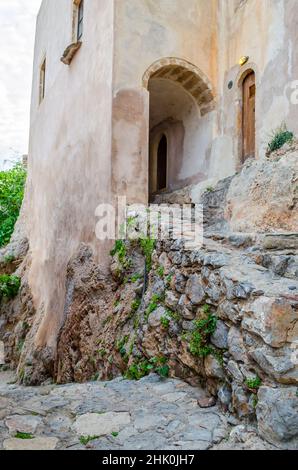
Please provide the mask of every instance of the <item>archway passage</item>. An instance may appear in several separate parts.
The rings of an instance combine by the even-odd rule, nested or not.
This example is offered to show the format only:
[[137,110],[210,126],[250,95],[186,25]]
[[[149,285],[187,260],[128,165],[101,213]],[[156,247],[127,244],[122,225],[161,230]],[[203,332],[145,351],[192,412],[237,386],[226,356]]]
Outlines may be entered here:
[[162,135],[162,136],[159,143],[157,153],[157,190],[160,191],[166,189],[167,185],[167,139],[165,135]]
[[162,191],[171,192],[193,183],[207,178],[208,153],[212,140],[213,122],[208,113],[213,110],[215,106],[214,95],[206,77],[200,76],[197,68],[184,61],[176,60],[170,65],[166,59],[154,64],[144,76],[144,84],[150,93],[149,142],[149,187],[150,197],[153,201],[156,194]]
[[242,85],[243,91],[242,122],[242,158],[243,162],[247,159],[255,156],[255,134],[256,132],[255,115],[256,83],[255,78],[255,74],[252,70],[246,76],[243,81]]

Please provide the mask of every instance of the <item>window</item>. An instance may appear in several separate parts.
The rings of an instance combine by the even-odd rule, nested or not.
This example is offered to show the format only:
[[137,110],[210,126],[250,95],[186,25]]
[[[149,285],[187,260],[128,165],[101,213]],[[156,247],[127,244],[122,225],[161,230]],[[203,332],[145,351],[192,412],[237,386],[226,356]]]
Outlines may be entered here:
[[166,136],[163,134],[160,140],[157,152],[157,191],[166,189],[167,185],[167,161],[168,145]]
[[78,11],[77,30],[77,41],[80,41],[81,37],[82,39],[83,32],[83,28],[84,10],[84,0],[81,0],[78,6]]
[[45,92],[46,74],[46,60],[45,58],[40,68],[40,74],[39,93],[39,102],[40,104],[43,100],[45,96]]

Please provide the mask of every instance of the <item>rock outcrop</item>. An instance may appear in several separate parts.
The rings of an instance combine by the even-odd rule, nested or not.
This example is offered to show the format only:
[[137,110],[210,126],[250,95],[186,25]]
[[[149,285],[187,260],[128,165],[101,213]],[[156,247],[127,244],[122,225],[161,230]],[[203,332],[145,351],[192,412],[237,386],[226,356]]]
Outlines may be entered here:
[[[153,246],[152,240],[121,242],[112,253],[110,273],[102,272],[90,246],[82,245],[67,266],[64,318],[55,354],[46,350],[39,352],[34,349],[35,333],[39,323],[28,281],[30,258],[25,240],[22,236],[14,249],[19,258],[5,267],[5,257],[3,253],[1,268],[17,273],[22,279],[20,294],[16,299],[1,304],[0,334],[5,343],[7,360],[13,367],[17,367],[20,380],[26,384],[38,384],[52,377],[59,383],[82,382],[89,380],[110,380],[121,374],[130,379],[140,379],[153,371],[162,376],[177,377],[195,386],[203,386],[209,394],[204,403],[213,403],[216,399],[223,411],[232,413],[245,422],[257,423],[260,436],[274,445],[284,448],[296,448],[298,441],[297,404],[298,366],[298,236],[295,232],[297,224],[297,151],[293,147],[285,154],[279,152],[267,161],[247,163],[238,175],[220,182],[215,188],[204,193],[201,201],[205,210],[205,234],[203,246],[188,248],[182,240],[160,240]],[[188,201],[190,191],[183,193],[182,203]]]
[[286,148],[271,154],[270,159],[255,161],[248,161],[244,166],[241,172],[233,178],[227,196],[226,217],[232,231],[241,232],[269,232],[271,231],[298,232],[298,144],[296,147],[288,149]]

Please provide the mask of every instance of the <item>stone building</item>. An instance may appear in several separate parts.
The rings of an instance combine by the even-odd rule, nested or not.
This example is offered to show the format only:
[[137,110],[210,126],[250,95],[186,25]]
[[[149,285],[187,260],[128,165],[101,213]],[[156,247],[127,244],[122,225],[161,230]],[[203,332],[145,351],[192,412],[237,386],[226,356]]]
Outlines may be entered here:
[[[63,317],[66,265],[82,241],[91,244],[99,260],[104,261],[108,251],[95,237],[95,210],[99,203],[111,201],[115,195],[126,195],[129,203],[138,202],[146,203],[158,192],[166,193],[190,186],[192,201],[196,203],[203,189],[236,172],[247,158],[264,159],[270,132],[284,121],[294,133],[298,132],[297,111],[291,101],[295,100],[295,79],[298,75],[298,59],[295,51],[298,37],[297,0],[85,0],[43,0],[37,23],[32,95],[28,188],[28,234],[32,256],[30,281],[36,302],[51,318],[56,335]],[[50,340],[45,330],[41,335],[41,342]]]
[[[297,0],[49,0],[43,0],[37,22],[32,95],[30,141],[26,195],[21,217],[11,244],[0,256],[0,265],[11,254],[23,260],[17,272],[22,278],[21,294],[1,311],[0,337],[4,334],[9,356],[25,383],[39,383],[51,375],[61,382],[87,379],[100,370],[105,379],[127,368],[116,342],[133,334],[131,355],[138,349],[134,341],[138,336],[142,355],[163,352],[169,359],[174,375],[193,380],[203,377],[211,394],[230,398],[224,405],[244,417],[255,413],[256,389],[245,385],[245,378],[259,374],[268,387],[258,393],[265,404],[269,392],[274,417],[275,394],[284,397],[291,409],[287,416],[295,416],[297,405],[294,388],[297,383],[297,365],[292,363],[290,345],[297,340],[297,237],[289,232],[297,232],[297,142],[285,152],[268,159],[266,153],[271,132],[283,123],[298,136],[297,103],[298,56],[295,51],[298,40]],[[209,240],[202,251],[191,256],[178,247],[159,246],[154,256],[146,293],[131,283],[121,283],[125,275],[143,277],[144,260],[138,250],[132,253],[132,264],[126,274],[117,266],[108,271],[111,243],[96,238],[96,209],[100,203],[114,202],[116,196],[126,196],[128,203],[147,203],[153,200],[197,203],[203,200],[210,209],[206,214],[209,226],[224,216],[229,223],[229,231]],[[212,356],[204,360],[193,357],[183,342],[183,330],[190,331],[204,303],[218,315],[224,340],[213,344],[227,354],[219,372]],[[297,420],[290,418],[285,432],[282,424],[273,440],[297,439]],[[148,326],[146,311],[158,289],[165,303],[154,312]],[[164,320],[165,306],[178,312],[178,326]],[[110,355],[93,358],[100,342],[105,343]],[[214,208],[210,188],[216,188],[221,205]],[[173,336],[165,339],[167,330],[160,327],[160,320],[172,328]],[[288,232],[282,240],[275,234],[267,239],[266,231]],[[274,427],[267,417],[264,435],[269,436]],[[174,277],[170,283],[156,275],[158,271]]]

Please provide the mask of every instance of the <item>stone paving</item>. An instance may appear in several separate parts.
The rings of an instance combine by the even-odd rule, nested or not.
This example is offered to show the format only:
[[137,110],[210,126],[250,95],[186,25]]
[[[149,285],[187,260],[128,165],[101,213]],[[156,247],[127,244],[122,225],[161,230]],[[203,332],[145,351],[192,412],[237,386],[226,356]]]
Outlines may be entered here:
[[49,449],[76,450],[193,450],[220,449],[270,449],[270,445],[258,438],[254,428],[241,425],[231,416],[223,414],[216,406],[204,409],[199,407],[198,400],[205,397],[204,391],[190,386],[179,380],[163,380],[153,374],[137,382],[119,378],[109,382],[93,382],[84,384],[48,385],[37,387],[23,387],[14,383],[14,376],[8,372],[0,372],[0,448],[6,450],[45,450]]

